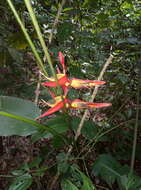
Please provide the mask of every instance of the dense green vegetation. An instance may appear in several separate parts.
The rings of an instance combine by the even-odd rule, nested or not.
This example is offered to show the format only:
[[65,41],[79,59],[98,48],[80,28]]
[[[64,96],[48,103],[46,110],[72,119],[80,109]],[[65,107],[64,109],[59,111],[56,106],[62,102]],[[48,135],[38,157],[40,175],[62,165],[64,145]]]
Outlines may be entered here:
[[[55,70],[57,65],[59,68],[58,54],[61,50],[65,56],[65,63],[67,67],[67,75],[71,78],[76,78],[92,80],[97,80],[106,62],[110,56],[113,56],[102,76],[101,80],[107,81],[105,85],[99,87],[93,102],[103,102],[112,103],[111,107],[89,110],[82,127],[81,134],[75,139],[77,132],[84,110],[69,110],[66,112],[57,112],[40,120],[35,120],[40,114],[49,109],[44,102],[51,99],[48,89],[40,84],[47,81],[46,76],[46,71],[50,77],[53,75],[48,56],[44,51],[43,45],[40,42],[40,34],[37,34],[36,29],[33,25],[30,13],[26,5],[27,0],[0,0],[0,98],[0,145],[1,155],[0,162],[3,166],[0,175],[1,180],[0,189],[17,190],[35,189],[38,190],[79,190],[100,190],[104,189],[125,190],[141,190],[141,153],[140,138],[141,132],[138,127],[141,123],[140,115],[141,67],[141,55],[140,51],[141,45],[141,1],[135,0],[72,0],[68,1],[52,0],[32,0],[32,6],[38,22]],[[68,99],[81,99],[88,102],[92,96],[94,88],[77,89],[71,88],[68,93]],[[36,49],[34,52],[15,17],[9,5],[12,2]],[[54,92],[58,95],[62,94],[62,89],[58,88]],[[40,56],[41,61],[37,58],[36,53]],[[12,146],[7,142],[13,142]]]

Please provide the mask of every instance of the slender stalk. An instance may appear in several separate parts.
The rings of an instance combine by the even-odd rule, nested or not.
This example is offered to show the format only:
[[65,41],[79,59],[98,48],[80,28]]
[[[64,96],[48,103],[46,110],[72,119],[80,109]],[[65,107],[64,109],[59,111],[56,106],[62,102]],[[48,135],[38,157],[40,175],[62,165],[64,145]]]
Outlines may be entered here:
[[[55,28],[55,29],[59,21],[59,17],[60,17],[63,6],[65,2],[65,0],[63,0],[58,10],[53,26],[52,26],[52,29],[49,37],[49,44],[51,44],[52,43],[52,39],[53,39],[53,33]],[[44,63],[46,61],[46,56],[44,55],[43,61],[44,60]],[[63,97],[62,97],[62,100],[63,100]],[[38,99],[36,101],[38,101]],[[38,85],[37,86],[38,86]],[[38,87],[37,87],[38,88]]]
[[59,17],[60,17],[62,10],[66,0],[62,0],[61,5],[59,7],[55,20],[50,34],[49,39],[49,43],[51,43],[53,38],[53,34],[56,27],[59,21]]
[[40,42],[43,49],[45,55],[48,62],[53,75],[57,83],[57,80],[58,82],[57,77],[55,71],[53,67],[50,55],[48,51],[48,49],[45,43],[44,39],[42,35],[41,30],[40,28],[34,12],[31,4],[30,0],[24,0],[26,6],[30,15],[31,19],[36,31]]
[[[76,139],[80,136],[82,127],[83,127],[84,122],[88,113],[88,111],[87,109],[84,113],[84,114],[81,120],[79,125],[75,136],[75,140],[78,140]],[[114,56],[111,54],[107,60],[101,71],[101,72],[98,78],[99,81],[102,79],[105,72],[110,63],[111,63]],[[92,95],[90,103],[91,101],[92,103],[98,91],[99,86],[95,86],[95,88]]]
[[40,88],[41,84],[40,86],[41,82],[41,73],[39,71],[38,75],[39,73],[38,78],[39,76],[39,82],[38,80],[37,86],[35,92],[35,102],[34,100],[35,104],[38,104],[38,101],[40,93]]
[[56,183],[60,176],[60,173],[58,171],[57,173],[54,177],[49,189],[51,190],[55,188],[54,187]]
[[[56,73],[54,69],[50,55],[48,51],[48,49],[45,43],[44,39],[42,35],[41,30],[40,28],[34,12],[30,0],[24,0],[26,6],[30,15],[32,22],[34,26],[39,39],[39,40],[44,52],[44,55],[48,62],[53,75],[58,89],[62,89],[61,88],[58,84],[58,79]],[[64,103],[64,99],[62,93],[61,94],[61,98]],[[65,103],[64,104],[64,110],[66,110]]]
[[[81,151],[78,156],[82,154],[83,151],[84,153],[84,150],[88,150],[86,154],[83,156],[86,157],[87,155],[90,151],[90,150],[94,149],[95,144],[97,143],[100,138],[114,130],[122,126],[124,127],[125,127],[127,126],[123,126],[125,124],[129,122],[132,122],[136,119],[131,119],[131,120],[124,122],[123,122],[116,126],[112,128],[111,128],[108,130],[100,134],[98,133],[99,134],[95,136],[97,137],[95,137],[86,145],[84,147]],[[89,147],[90,145],[91,145],[90,149]],[[87,149],[89,148],[89,150]]]
[[[88,111],[87,109],[84,113],[84,115],[83,115],[77,130],[75,136],[75,140],[76,142],[81,133],[82,128],[85,120],[88,113]],[[102,69],[98,78],[98,80],[101,80],[102,79],[105,72],[107,68],[112,61],[114,57],[112,54],[111,54],[104,65]],[[90,103],[91,101],[92,103],[98,91],[99,86],[95,86],[95,88],[92,95]],[[68,153],[72,153],[71,152],[73,148],[73,146],[70,146],[69,151],[68,149]]]
[[137,96],[137,103],[136,118],[134,132],[133,146],[132,150],[131,163],[130,172],[132,173],[134,168],[135,158],[136,149],[137,141],[138,126],[139,114],[139,98],[140,94],[139,93],[140,89],[138,87]]
[[37,62],[39,67],[46,76],[48,76],[48,75],[44,67],[42,60],[39,55],[29,35],[26,30],[26,29],[19,16],[11,0],[7,0],[7,2],[13,13],[15,17],[21,28],[21,29],[23,32],[25,36],[25,37],[29,44],[32,50],[34,55],[37,60]]

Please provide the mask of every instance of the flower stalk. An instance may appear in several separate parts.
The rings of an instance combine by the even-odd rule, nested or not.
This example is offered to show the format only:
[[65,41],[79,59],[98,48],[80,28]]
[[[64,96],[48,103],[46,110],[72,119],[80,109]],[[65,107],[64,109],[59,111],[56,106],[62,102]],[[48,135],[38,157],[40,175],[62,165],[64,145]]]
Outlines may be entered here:
[[57,84],[57,77],[54,69],[53,66],[50,55],[48,51],[48,49],[46,45],[40,29],[39,25],[34,12],[31,4],[30,0],[24,0],[26,6],[30,15],[31,19],[35,29],[41,45],[43,49],[44,53],[49,64],[51,70]]

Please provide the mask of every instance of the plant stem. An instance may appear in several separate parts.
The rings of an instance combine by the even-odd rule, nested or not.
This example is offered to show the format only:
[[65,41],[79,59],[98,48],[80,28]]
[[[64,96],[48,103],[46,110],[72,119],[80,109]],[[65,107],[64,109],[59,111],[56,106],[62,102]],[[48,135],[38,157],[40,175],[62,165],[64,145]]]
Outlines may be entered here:
[[66,0],[62,0],[61,5],[59,7],[55,20],[50,34],[49,39],[49,43],[51,44],[53,36],[53,33],[58,23],[60,15],[61,15],[62,9],[64,5]]
[[[44,58],[46,58],[45,60],[47,59],[49,65],[52,72],[54,78],[57,85],[57,88],[60,89],[62,88],[58,85],[58,79],[54,68],[52,62],[50,55],[48,51],[48,48],[45,43],[44,39],[42,35],[41,30],[40,28],[34,12],[30,0],[24,0],[26,6],[30,16],[35,29],[41,45],[43,49],[44,53]],[[62,94],[61,92],[61,97],[63,103],[64,101],[64,99]],[[65,108],[65,102],[64,104],[64,110]]]
[[137,141],[138,126],[139,112],[139,96],[140,96],[139,92],[139,88],[138,86],[137,95],[137,106],[136,110],[137,108],[136,113],[136,117],[135,124],[134,133],[133,146],[132,150],[131,163],[130,172],[132,173],[134,168],[135,158],[136,149]]
[[[84,115],[83,115],[77,130],[75,136],[75,140],[76,142],[81,133],[82,128],[85,120],[88,113],[88,111],[87,109],[84,113]],[[102,79],[105,72],[107,68],[112,61],[114,57],[112,54],[111,54],[104,65],[102,69],[98,78],[99,81]],[[91,101],[92,103],[98,91],[99,86],[95,86],[95,88],[92,95],[90,103]],[[70,146],[69,150],[68,151],[69,154],[72,150],[73,148],[73,146]]]
[[40,96],[40,91],[41,77],[41,73],[39,71],[38,76],[39,80],[37,84],[37,86],[35,92],[35,102],[34,100],[35,104],[38,104],[39,94]]
[[[89,153],[92,148],[93,150],[96,143],[97,143],[100,138],[114,130],[120,127],[129,122],[131,122],[135,120],[136,119],[131,119],[131,120],[123,122],[116,126],[107,130],[104,132],[100,134],[99,134],[94,138],[86,145],[84,147],[79,154],[79,155],[83,154],[81,153],[85,151],[83,150],[87,150],[89,148],[89,152],[88,150],[87,153],[83,156],[86,157],[88,153]],[[89,147],[91,145],[90,149]],[[125,125],[124,127],[126,127]],[[94,144],[93,142],[94,140]]]
[[52,182],[50,186],[50,190],[53,190],[56,183],[60,176],[60,173],[57,172],[57,173],[54,177]]
[[44,67],[42,60],[39,55],[36,49],[36,48],[33,43],[29,35],[26,30],[26,29],[19,16],[12,2],[10,1],[12,0],[7,0],[7,2],[13,13],[15,17],[21,28],[21,29],[23,32],[25,36],[25,37],[29,44],[33,52],[33,53],[35,56],[37,60],[38,65],[39,67],[46,76],[48,76],[48,75]]
[[48,51],[48,49],[45,43],[44,39],[42,35],[41,30],[40,28],[34,12],[31,4],[30,0],[24,0],[26,6],[30,15],[31,19],[36,31],[40,42],[43,49],[45,55],[48,62],[53,75],[56,81],[57,84],[58,79],[57,81],[57,77],[54,69],[52,63],[50,55]]
[[[98,81],[102,80],[104,74],[107,68],[112,61],[112,60],[114,56],[111,54],[107,60],[101,71],[101,72],[98,78]],[[81,133],[81,130],[83,126],[85,120],[88,113],[88,111],[87,109],[84,113],[84,114],[81,120],[79,125],[75,136],[75,140],[77,140]],[[98,91],[99,86],[95,86],[95,88],[92,95],[90,103],[91,101],[92,103]]]

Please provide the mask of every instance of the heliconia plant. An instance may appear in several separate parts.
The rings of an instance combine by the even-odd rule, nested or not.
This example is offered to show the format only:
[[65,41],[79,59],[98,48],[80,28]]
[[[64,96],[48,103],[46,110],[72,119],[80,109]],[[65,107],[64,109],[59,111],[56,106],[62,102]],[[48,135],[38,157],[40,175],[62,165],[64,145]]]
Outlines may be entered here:
[[111,106],[111,103],[92,103],[83,101],[79,99],[75,99],[73,100],[67,99],[64,95],[63,97],[59,96],[54,97],[56,96],[54,94],[53,97],[51,93],[51,97],[52,96],[54,102],[52,103],[46,102],[47,105],[51,107],[48,111],[36,118],[37,119],[39,119],[49,115],[56,112],[61,109],[65,107],[67,108],[78,109],[89,109],[98,108]]
[[57,83],[54,77],[48,77],[46,78],[50,81],[42,83],[43,86],[52,87],[57,87],[57,85],[60,85],[62,88],[64,92],[64,95],[60,96],[55,96],[55,94],[51,91],[49,89],[49,92],[53,100],[53,103],[46,102],[47,105],[51,107],[49,110],[38,117],[35,119],[40,119],[44,117],[54,113],[65,107],[65,108],[80,109],[89,109],[106,107],[111,106],[111,103],[92,103],[83,101],[79,99],[77,99],[71,100],[67,98],[67,94],[70,87],[76,88],[77,89],[82,88],[93,87],[93,86],[105,84],[105,81],[98,81],[84,80],[75,78],[69,79],[66,73],[67,69],[65,65],[65,60],[63,55],[62,52],[59,52],[59,61],[62,66],[63,72],[62,74],[58,66],[57,69],[57,77],[58,81]]
[[48,77],[46,78],[50,81],[48,82],[46,82],[42,83],[42,85],[50,87],[57,87],[57,85],[59,85],[62,87],[65,93],[66,94],[68,90],[68,88],[72,87],[73,88],[80,89],[78,88],[83,88],[92,87],[98,85],[102,85],[106,83],[105,81],[85,80],[74,78],[70,79],[70,77],[69,79],[66,73],[67,69],[65,65],[65,60],[63,55],[62,52],[60,52],[58,53],[59,57],[59,60],[61,65],[62,65],[63,72],[62,74],[60,70],[58,66],[57,68],[57,74],[58,84],[56,82],[54,77]]

